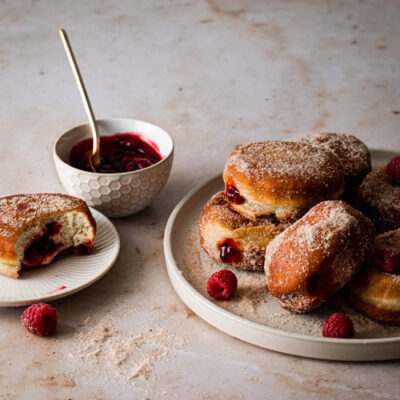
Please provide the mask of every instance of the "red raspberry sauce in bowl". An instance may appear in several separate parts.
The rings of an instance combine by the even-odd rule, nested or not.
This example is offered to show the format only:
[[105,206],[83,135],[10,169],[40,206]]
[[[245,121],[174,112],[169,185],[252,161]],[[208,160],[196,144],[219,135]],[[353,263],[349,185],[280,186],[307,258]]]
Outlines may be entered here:
[[[103,173],[117,173],[134,171],[148,167],[160,161],[164,158],[160,153],[157,144],[142,136],[141,134],[132,132],[117,133],[112,136],[100,136],[100,147],[101,161],[100,165],[96,168],[96,172]],[[69,163],[74,167],[81,170],[92,172],[89,163],[89,157],[92,152],[92,138],[79,141],[71,150],[69,156]]]

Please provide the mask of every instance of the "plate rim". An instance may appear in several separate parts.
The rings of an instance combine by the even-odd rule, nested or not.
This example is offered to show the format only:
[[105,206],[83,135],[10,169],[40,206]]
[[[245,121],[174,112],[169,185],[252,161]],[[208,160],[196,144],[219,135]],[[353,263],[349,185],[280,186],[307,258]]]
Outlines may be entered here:
[[[166,224],[164,239],[164,252],[168,274],[172,284],[179,296],[189,308],[193,309],[182,297],[180,291],[175,287],[178,285],[197,301],[207,308],[209,312],[215,313],[238,324],[244,325],[247,328],[260,331],[271,336],[303,342],[327,345],[337,345],[346,347],[371,345],[372,346],[377,345],[400,344],[400,336],[381,338],[363,338],[347,339],[327,338],[307,335],[290,332],[266,326],[239,316],[228,311],[219,306],[208,299],[195,289],[184,277],[173,254],[173,237],[174,225],[179,214],[196,194],[218,179],[221,179],[223,173],[220,173],[202,181],[191,190],[180,200],[171,213]],[[311,354],[304,357],[323,359],[363,361],[398,359],[400,355],[396,355],[392,358],[386,357],[382,358],[378,357],[366,358],[335,358],[335,354],[331,357],[315,356]],[[238,335],[231,332],[228,332],[210,321],[205,317],[201,316],[201,318],[218,329],[249,343],[257,344]],[[381,152],[394,153],[393,150],[380,149],[372,148],[370,152]],[[292,352],[286,352],[286,354],[296,354]],[[269,347],[258,345],[265,348]],[[285,351],[277,350],[281,352]]]
[[93,207],[89,207],[89,208],[97,224],[96,213],[101,217],[103,217],[108,225],[115,235],[116,239],[115,244],[117,246],[115,254],[112,260],[108,266],[98,275],[81,285],[75,288],[71,289],[67,291],[61,291],[57,293],[22,300],[6,301],[0,301],[0,307],[19,307],[45,301],[48,302],[60,299],[74,294],[80,291],[85,289],[95,283],[107,274],[111,269],[114,265],[118,258],[120,251],[120,239],[118,231],[108,217]]

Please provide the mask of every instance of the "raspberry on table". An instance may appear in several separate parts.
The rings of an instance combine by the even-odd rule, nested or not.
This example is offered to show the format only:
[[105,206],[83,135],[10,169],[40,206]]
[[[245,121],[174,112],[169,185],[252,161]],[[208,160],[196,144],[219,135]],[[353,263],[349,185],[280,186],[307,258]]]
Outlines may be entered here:
[[343,314],[339,313],[335,313],[330,315],[328,319],[323,326],[323,333],[322,331],[324,337],[335,338],[352,338],[354,335],[354,327],[352,322],[350,318]]
[[395,157],[387,164],[386,169],[386,173],[389,178],[394,185],[400,185],[400,155]]
[[47,336],[52,334],[56,328],[58,317],[56,309],[48,304],[42,303],[38,303],[32,305],[26,309],[23,313],[21,317],[21,321],[28,331],[34,334],[41,336]]
[[225,300],[229,298],[233,295],[237,288],[237,279],[234,273],[228,270],[222,270],[213,274],[209,279],[207,283],[207,291],[209,295],[218,300]]
[[376,248],[373,259],[373,265],[378,269],[384,272],[398,274],[400,274],[400,251],[395,248],[387,247]]

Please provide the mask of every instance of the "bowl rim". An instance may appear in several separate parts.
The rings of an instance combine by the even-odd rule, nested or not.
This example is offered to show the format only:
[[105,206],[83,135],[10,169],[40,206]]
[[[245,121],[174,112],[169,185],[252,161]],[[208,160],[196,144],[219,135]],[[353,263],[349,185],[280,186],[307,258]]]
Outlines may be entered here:
[[[88,122],[73,126],[64,131],[61,135],[58,136],[53,145],[53,158],[57,160],[70,169],[95,176],[122,176],[139,174],[144,171],[148,171],[153,168],[158,167],[162,164],[173,155],[174,151],[174,141],[172,137],[169,133],[159,126],[150,122],[131,118],[103,118],[101,119],[96,119],[96,122],[106,122],[111,121],[115,122],[122,121],[133,121],[143,123],[154,126],[164,132],[171,142],[171,148],[169,152],[165,155],[163,159],[152,165],[148,167],[141,169],[132,171],[122,172],[108,173],[94,172],[82,170],[75,167],[66,162],[59,156],[57,152],[56,147],[62,137],[72,130],[77,128],[81,128],[90,124]],[[142,135],[146,136],[145,134]]]

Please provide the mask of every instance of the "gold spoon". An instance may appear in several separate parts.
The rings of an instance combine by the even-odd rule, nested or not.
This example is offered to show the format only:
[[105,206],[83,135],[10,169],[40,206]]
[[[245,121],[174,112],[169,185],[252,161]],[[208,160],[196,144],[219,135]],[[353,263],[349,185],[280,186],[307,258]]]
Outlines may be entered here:
[[75,78],[89,121],[91,129],[93,140],[93,147],[91,156],[89,156],[89,163],[91,168],[94,173],[101,162],[100,153],[100,139],[95,117],[83,80],[72,49],[66,32],[64,29],[60,29],[59,31],[64,48],[66,53]]

